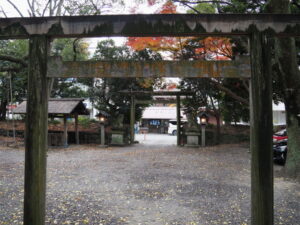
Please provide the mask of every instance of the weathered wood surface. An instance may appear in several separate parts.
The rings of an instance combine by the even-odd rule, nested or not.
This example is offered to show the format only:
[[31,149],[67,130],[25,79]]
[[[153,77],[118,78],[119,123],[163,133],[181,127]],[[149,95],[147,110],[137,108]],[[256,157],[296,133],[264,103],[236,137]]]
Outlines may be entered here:
[[251,217],[252,215],[251,224],[254,225],[273,225],[274,211],[274,203],[273,172],[273,166],[272,133],[273,129],[272,118],[272,80],[271,57],[271,49],[268,42],[268,37],[258,32],[252,35],[251,40],[251,56],[252,67],[250,107],[251,123],[250,142],[251,156]]
[[190,96],[195,94],[195,92],[189,91],[138,91],[126,90],[122,90],[118,92],[121,93],[129,95],[145,95],[162,96],[178,96],[176,95],[183,96]]
[[29,60],[28,83],[28,98],[26,124],[25,153],[25,177],[24,200],[24,225],[45,225],[45,201],[46,179],[46,153],[48,145],[47,139],[48,119],[48,81],[46,77],[47,65],[47,54],[48,42],[46,37],[32,37],[29,41]]
[[176,106],[176,110],[177,126],[177,146],[180,146],[181,145],[180,141],[181,142],[181,116],[180,111],[181,107],[180,102],[181,104],[180,100],[180,96],[177,95],[176,98],[176,102],[177,102]]
[[130,113],[130,143],[133,144],[135,139],[134,127],[135,121],[135,96],[132,95],[131,98]]
[[64,147],[67,147],[68,145],[68,132],[67,119],[67,115],[64,115],[64,131],[63,135],[64,143]]
[[75,135],[76,143],[78,146],[80,142],[79,141],[79,137],[78,122],[78,114],[77,112],[74,116],[75,122]]
[[50,77],[108,77],[119,78],[142,77],[146,78],[153,77],[187,77],[191,78],[212,77],[247,78],[251,76],[250,61],[250,57],[240,57],[236,60],[228,61],[67,61],[63,62],[60,57],[50,57],[48,67],[48,71],[47,76]]
[[276,34],[295,35],[300,35],[300,15],[294,14],[204,14],[200,15],[192,14],[158,14],[144,15],[115,15],[93,16],[66,16],[62,17],[2,18],[0,20],[0,38],[26,38],[32,35],[46,35],[51,38],[56,37],[83,37],[116,36],[192,36],[207,35],[208,33],[216,35],[249,34],[253,26],[260,31],[271,30]]
[[104,124],[101,124],[101,128],[100,126],[101,132],[100,134],[101,138],[101,146],[104,147],[105,145],[105,128]]

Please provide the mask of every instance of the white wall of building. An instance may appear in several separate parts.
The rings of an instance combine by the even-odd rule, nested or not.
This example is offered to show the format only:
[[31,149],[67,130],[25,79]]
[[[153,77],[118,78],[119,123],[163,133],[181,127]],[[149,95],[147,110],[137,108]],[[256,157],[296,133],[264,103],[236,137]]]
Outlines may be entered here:
[[[160,107],[154,106],[150,106],[152,107],[147,107],[143,112],[142,119],[166,119],[173,120],[177,118],[176,113],[177,115],[176,108],[177,107],[158,106]],[[186,117],[182,109],[181,112],[182,119],[186,119]]]
[[285,106],[281,101],[279,104],[275,104],[273,101],[273,125],[286,125],[286,117]]

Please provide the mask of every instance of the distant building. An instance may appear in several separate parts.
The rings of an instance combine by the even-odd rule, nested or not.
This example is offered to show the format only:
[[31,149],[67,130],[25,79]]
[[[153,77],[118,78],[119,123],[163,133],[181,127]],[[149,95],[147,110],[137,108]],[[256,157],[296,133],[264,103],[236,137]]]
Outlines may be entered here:
[[[176,107],[155,106],[153,106],[145,109],[143,113],[142,118],[141,127],[147,127],[150,134],[151,133],[167,133],[169,124],[169,120],[176,120],[177,117],[176,112]],[[186,120],[186,116],[181,109],[181,118],[185,120]]]
[[273,110],[273,125],[278,126],[282,125],[286,125],[286,114],[285,107],[284,103],[280,102],[279,103],[277,106],[273,101],[273,106],[272,104]]
[[[280,102],[278,103],[280,104],[275,104],[273,101],[272,105],[273,117],[273,125],[276,126],[285,126],[286,124],[286,114],[285,107],[284,103]],[[236,124],[246,125],[250,125],[250,122],[247,122],[241,121]]]

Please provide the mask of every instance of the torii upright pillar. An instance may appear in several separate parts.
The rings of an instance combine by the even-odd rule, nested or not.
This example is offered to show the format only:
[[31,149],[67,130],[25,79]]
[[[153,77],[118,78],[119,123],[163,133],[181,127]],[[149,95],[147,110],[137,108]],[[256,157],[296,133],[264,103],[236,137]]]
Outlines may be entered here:
[[251,216],[251,225],[273,225],[274,221],[274,202],[273,171],[272,132],[272,81],[270,48],[269,37],[265,34],[255,30],[250,37],[251,45],[251,65],[252,71],[250,95],[250,104],[251,130],[250,134],[251,138],[250,146],[251,152]]
[[131,95],[131,101],[130,116],[130,144],[133,144],[135,139],[135,132],[134,128],[135,120],[135,96],[133,95]]
[[68,130],[67,119],[67,115],[64,115],[63,119],[64,123],[63,139],[63,143],[64,147],[68,147]]
[[46,76],[47,72],[47,63],[48,41],[47,36],[31,36],[29,40],[29,62],[27,107],[26,120],[25,158],[25,176],[24,199],[24,225],[45,225],[45,206],[46,184],[46,155],[48,144],[47,140],[48,130],[48,80]]
[[180,102],[180,95],[176,95],[176,108],[177,124],[177,146],[180,146],[181,144],[181,118],[180,107],[181,109]]

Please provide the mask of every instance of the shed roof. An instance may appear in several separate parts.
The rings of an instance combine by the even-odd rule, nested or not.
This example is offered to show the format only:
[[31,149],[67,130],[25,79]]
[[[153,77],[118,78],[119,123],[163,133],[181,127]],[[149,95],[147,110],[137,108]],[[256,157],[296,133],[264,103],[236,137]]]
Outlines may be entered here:
[[[53,114],[51,115],[58,114],[73,114],[78,113],[78,115],[89,115],[89,111],[88,110],[83,102],[85,100],[82,98],[63,98],[57,99],[52,98],[54,99],[49,99],[48,104],[48,114]],[[25,100],[19,105],[15,108],[13,112],[16,114],[26,114],[26,110],[27,100]]]

